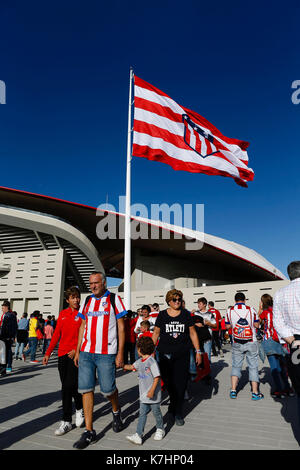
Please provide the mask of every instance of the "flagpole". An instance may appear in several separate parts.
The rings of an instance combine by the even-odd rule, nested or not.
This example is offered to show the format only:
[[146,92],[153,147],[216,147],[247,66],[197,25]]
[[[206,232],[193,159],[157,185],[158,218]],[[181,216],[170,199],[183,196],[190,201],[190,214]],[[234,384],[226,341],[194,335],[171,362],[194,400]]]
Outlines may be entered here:
[[132,86],[134,74],[132,68],[130,68],[130,78],[129,95],[128,118],[127,150],[126,182],[126,195],[125,218],[125,236],[124,259],[124,303],[127,310],[131,310],[131,221],[130,217],[131,215],[130,211],[131,207],[131,158],[132,160],[131,151],[131,137],[132,133],[131,122],[132,98]]

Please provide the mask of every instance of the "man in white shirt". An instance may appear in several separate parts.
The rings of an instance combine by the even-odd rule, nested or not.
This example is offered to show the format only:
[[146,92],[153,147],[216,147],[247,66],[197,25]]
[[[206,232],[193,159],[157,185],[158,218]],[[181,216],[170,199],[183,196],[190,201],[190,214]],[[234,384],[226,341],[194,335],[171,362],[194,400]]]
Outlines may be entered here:
[[207,307],[207,299],[203,297],[198,299],[198,310],[193,310],[192,312],[195,316],[197,315],[202,317],[204,322],[204,324],[203,325],[199,324],[195,324],[199,327],[204,326],[208,327],[208,328],[211,338],[210,340],[206,340],[203,344],[204,350],[208,355],[209,361],[211,362],[212,337],[212,332],[211,328],[215,328],[217,326],[215,318],[212,312],[209,311]]
[[290,356],[288,360],[288,371],[294,388],[297,394],[298,404],[298,418],[300,424],[300,261],[295,261],[288,264],[287,271],[291,281],[289,285],[277,291],[274,297],[273,306],[273,325],[278,334],[290,347]]
[[[156,316],[152,315],[151,312],[151,307],[148,305],[143,305],[142,307],[134,329],[134,332],[137,336],[137,340],[139,336],[141,336],[142,332],[140,328],[140,325],[142,321],[149,321],[150,325],[150,330],[151,334],[153,332],[156,320]],[[136,346],[135,347],[135,359],[138,360],[139,358]]]
[[232,351],[232,362],[231,385],[230,398],[234,399],[237,398],[237,387],[241,374],[244,358],[246,357],[249,370],[249,378],[252,388],[252,400],[256,401],[264,398],[263,394],[259,392],[258,386],[259,386],[258,362],[259,356],[255,329],[259,327],[259,321],[255,309],[245,305],[245,296],[242,292],[238,292],[235,296],[235,305],[228,309],[226,317],[226,325],[227,329],[232,328],[232,336],[233,340]]
[[141,313],[138,318],[136,324],[134,331],[139,337],[141,335],[140,326],[141,322],[146,320],[150,322],[150,331],[153,332],[155,323],[156,321],[156,317],[151,315],[151,309],[149,305],[143,305],[141,309]]

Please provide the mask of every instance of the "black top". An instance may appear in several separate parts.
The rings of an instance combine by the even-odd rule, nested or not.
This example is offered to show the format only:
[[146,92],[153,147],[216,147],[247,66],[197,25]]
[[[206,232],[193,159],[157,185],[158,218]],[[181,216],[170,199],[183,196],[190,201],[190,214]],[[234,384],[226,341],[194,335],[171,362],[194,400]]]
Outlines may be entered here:
[[17,319],[15,314],[9,311],[4,314],[2,323],[1,328],[1,333],[0,335],[2,339],[14,339],[17,333],[18,327]]
[[169,316],[167,310],[162,310],[159,314],[154,325],[160,328],[160,335],[157,350],[161,353],[171,354],[174,353],[184,353],[193,347],[190,337],[190,332],[189,328],[193,325],[191,314],[186,310],[182,310],[178,316],[174,317]]

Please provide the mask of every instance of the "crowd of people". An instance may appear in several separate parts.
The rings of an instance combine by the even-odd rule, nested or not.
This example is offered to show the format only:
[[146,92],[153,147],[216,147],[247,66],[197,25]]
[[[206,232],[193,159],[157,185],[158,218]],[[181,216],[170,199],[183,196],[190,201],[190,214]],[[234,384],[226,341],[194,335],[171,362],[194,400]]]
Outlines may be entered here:
[[[2,303],[1,336],[6,348],[6,363],[1,365],[1,375],[11,372],[12,356],[12,342],[16,340],[15,359],[30,357],[30,363],[36,364],[36,352],[40,340],[43,354],[42,362],[45,367],[58,344],[58,369],[62,387],[62,419],[54,433],[59,437],[72,429],[72,407],[75,402],[75,423],[77,427],[86,426],[79,440],[74,443],[74,448],[83,449],[97,440],[93,422],[94,396],[97,378],[102,395],[111,403],[112,425],[113,432],[120,432],[124,429],[116,379],[116,371],[119,367],[128,372],[137,372],[140,404],[136,433],[125,437],[131,442],[141,446],[148,413],[152,410],[156,423],[155,441],[163,439],[165,432],[160,405],[163,391],[169,394],[168,420],[180,427],[184,425],[184,406],[189,381],[196,382],[203,379],[208,386],[215,375],[211,355],[222,358],[231,349],[232,358],[230,398],[237,399],[243,363],[246,358],[248,367],[252,401],[258,401],[264,398],[259,386],[259,357],[263,363],[267,357],[271,373],[271,396],[277,400],[297,394],[299,419],[300,423],[300,261],[289,264],[288,271],[291,283],[277,292],[274,298],[267,294],[262,295],[258,310],[247,304],[244,292],[236,292],[234,303],[223,317],[214,306],[214,302],[203,297],[197,300],[197,309],[187,309],[181,290],[175,289],[168,291],[165,298],[167,308],[161,310],[158,304],[144,305],[136,312],[127,311],[119,295],[111,293],[107,288],[105,274],[97,272],[90,274],[90,295],[82,302],[78,287],[70,287],[64,295],[68,307],[60,312],[57,322],[50,316],[44,322],[40,312],[35,311],[29,318],[25,313],[18,323],[8,301]],[[23,349],[28,341],[27,351]],[[232,347],[224,348],[228,343]]]
[[[37,351],[40,350],[44,353],[51,340],[56,324],[55,316],[48,315],[46,321],[40,311],[36,310],[28,317],[28,313],[24,313],[18,321],[17,316],[17,312],[11,311],[10,302],[6,300],[2,304],[2,314],[0,320],[0,339],[4,342],[3,358],[0,362],[0,377],[12,373],[12,368],[13,360],[26,360],[30,354],[30,364],[37,364],[40,362],[36,358]],[[12,347],[15,343],[15,350],[13,355]]]

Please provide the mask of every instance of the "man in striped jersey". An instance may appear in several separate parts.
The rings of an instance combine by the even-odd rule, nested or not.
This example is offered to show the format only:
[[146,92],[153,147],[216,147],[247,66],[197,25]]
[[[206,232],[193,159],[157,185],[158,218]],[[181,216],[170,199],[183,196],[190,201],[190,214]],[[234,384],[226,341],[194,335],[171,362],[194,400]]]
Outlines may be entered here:
[[256,330],[259,326],[259,321],[255,309],[245,304],[246,299],[243,292],[237,292],[235,296],[235,305],[228,309],[226,317],[226,325],[227,329],[232,328],[233,335],[232,356],[232,365],[230,398],[237,399],[237,388],[240,377],[244,359],[246,356],[249,372],[249,379],[251,383],[252,393],[252,400],[257,401],[263,399],[264,395],[259,392],[259,377],[258,364],[259,358],[258,349],[258,345],[256,337]]
[[111,293],[107,290],[105,274],[96,272],[90,275],[90,290],[93,294],[88,296],[80,309],[78,314],[82,321],[79,331],[77,350],[74,359],[75,365],[79,367],[78,384],[78,391],[83,394],[83,405],[86,429],[79,440],[73,446],[78,449],[83,449],[96,440],[96,433],[93,427],[94,392],[97,373],[101,393],[111,402],[113,417],[113,432],[120,432],[123,426],[115,379],[116,368],[123,367],[124,359],[125,330],[124,323],[124,317],[127,313],[120,297]]

